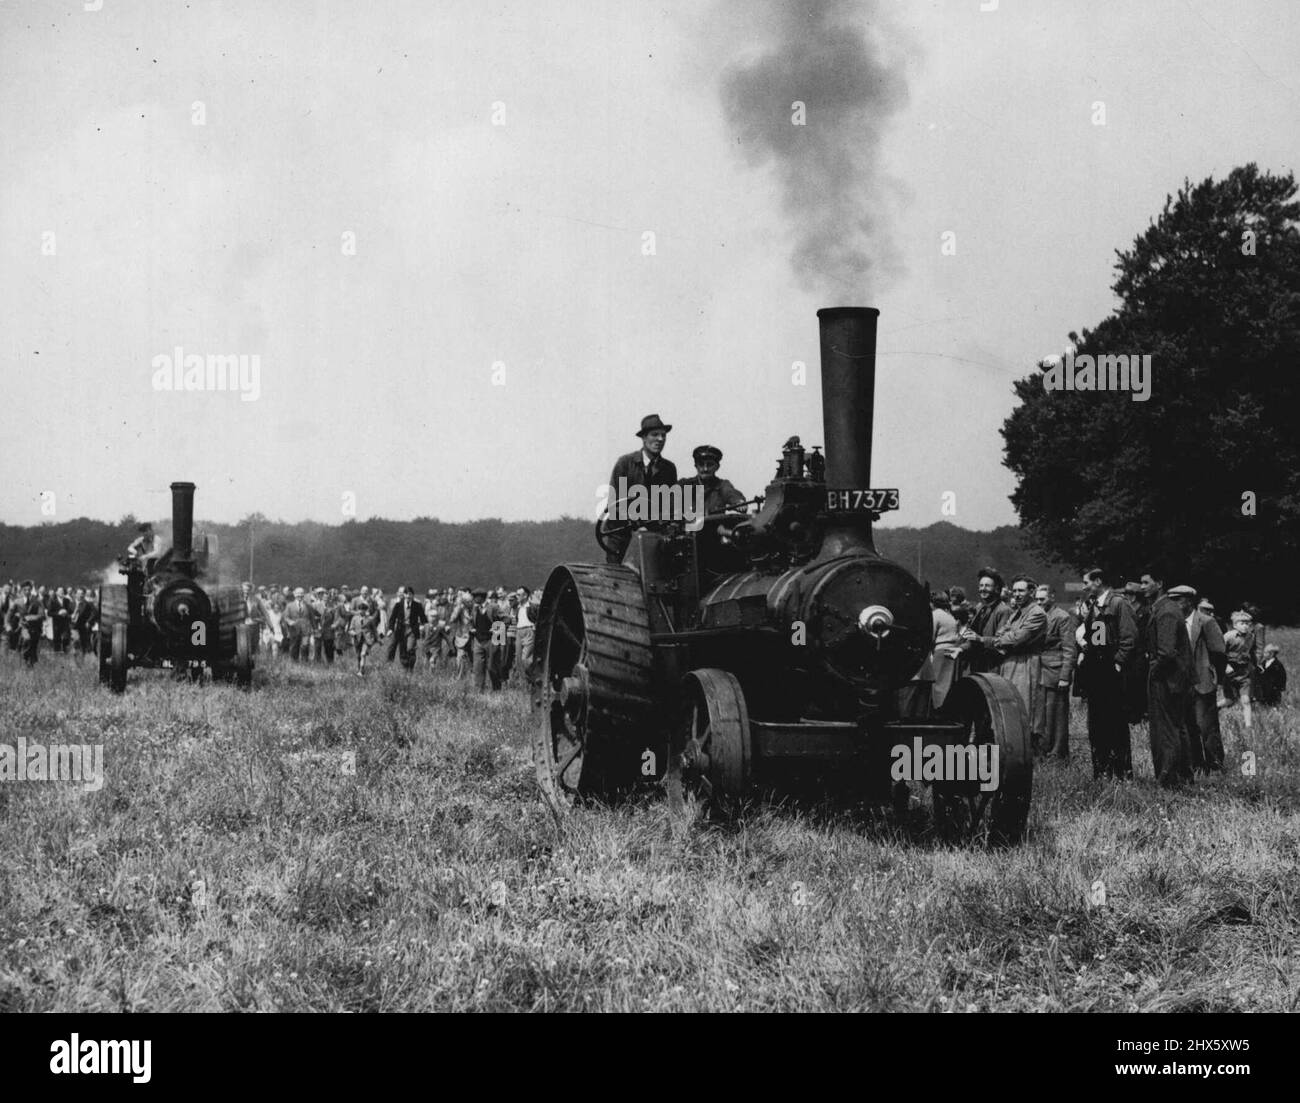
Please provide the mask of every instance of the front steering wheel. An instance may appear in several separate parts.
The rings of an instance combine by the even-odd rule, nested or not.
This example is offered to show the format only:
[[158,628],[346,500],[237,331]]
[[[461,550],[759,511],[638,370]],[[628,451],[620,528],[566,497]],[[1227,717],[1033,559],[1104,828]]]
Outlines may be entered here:
[[594,533],[596,542],[600,548],[608,554],[619,554],[620,549],[613,547],[608,541],[610,537],[630,532],[634,526],[632,522],[627,520],[608,522],[610,508],[608,502],[596,520]]

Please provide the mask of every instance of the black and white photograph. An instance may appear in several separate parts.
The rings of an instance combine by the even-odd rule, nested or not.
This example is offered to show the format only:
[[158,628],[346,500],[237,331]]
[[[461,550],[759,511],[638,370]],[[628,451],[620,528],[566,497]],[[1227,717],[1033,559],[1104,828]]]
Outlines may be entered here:
[[1263,1016],[1300,1011],[1300,698],[1286,672],[1300,664],[1300,8],[1283,0],[498,0],[14,0],[0,5],[0,287],[4,408],[0,503],[0,1012],[69,1022],[22,1056],[41,1076],[165,1083],[163,1017],[179,1013],[1014,1014],[1034,1049],[1105,1012],[1079,1083],[1252,1080],[1268,1053]]

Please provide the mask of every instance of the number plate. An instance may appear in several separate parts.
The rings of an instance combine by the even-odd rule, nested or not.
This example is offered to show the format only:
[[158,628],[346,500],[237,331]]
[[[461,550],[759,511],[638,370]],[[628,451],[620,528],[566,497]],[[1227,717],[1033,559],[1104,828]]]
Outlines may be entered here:
[[827,510],[831,512],[874,513],[899,509],[899,489],[827,489]]

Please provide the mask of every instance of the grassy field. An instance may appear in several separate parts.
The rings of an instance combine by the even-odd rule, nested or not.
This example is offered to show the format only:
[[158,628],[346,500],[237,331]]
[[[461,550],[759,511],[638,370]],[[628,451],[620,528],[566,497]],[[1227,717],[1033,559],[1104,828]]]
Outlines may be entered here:
[[[45,653],[33,672],[0,654],[0,742],[104,743],[106,784],[96,793],[69,783],[0,783],[0,1011],[397,1010],[1295,1010],[1300,1007],[1300,715],[1293,690],[1280,710],[1262,710],[1248,740],[1234,711],[1222,715],[1230,765],[1248,748],[1256,752],[1256,776],[1235,770],[1172,797],[1154,788],[1144,726],[1132,729],[1138,779],[1125,785],[1092,781],[1081,715],[1074,717],[1072,763],[1038,768],[1028,842],[1007,852],[957,849],[894,829],[882,818],[754,803],[725,823],[697,814],[674,826],[661,795],[646,793],[618,806],[576,808],[559,834],[532,781],[527,700],[520,690],[480,697],[441,677],[377,669],[365,683],[341,671],[270,664],[259,670],[257,692],[175,683],[159,672],[136,672],[123,698],[100,690],[91,667]],[[1296,671],[1300,632],[1272,632]]]

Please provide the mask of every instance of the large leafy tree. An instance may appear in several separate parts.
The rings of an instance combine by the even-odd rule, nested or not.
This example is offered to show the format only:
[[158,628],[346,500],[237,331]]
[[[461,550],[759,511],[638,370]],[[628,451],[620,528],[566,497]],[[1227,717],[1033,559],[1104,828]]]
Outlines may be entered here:
[[1121,306],[1093,329],[1070,335],[1075,355],[1152,354],[1151,391],[1148,401],[1133,401],[1130,393],[1045,390],[1046,367],[1014,385],[1020,403],[1003,425],[1007,465],[1019,476],[1013,500],[1032,548],[1078,570],[1094,563],[1131,578],[1153,561],[1167,565],[1170,584],[1187,582],[1214,599],[1219,610],[1253,600],[1272,621],[1300,617],[1300,587],[1295,585],[1300,549],[1300,214],[1293,175],[1273,176],[1250,164],[1217,181],[1184,186],[1128,251],[1117,252],[1115,291]]

